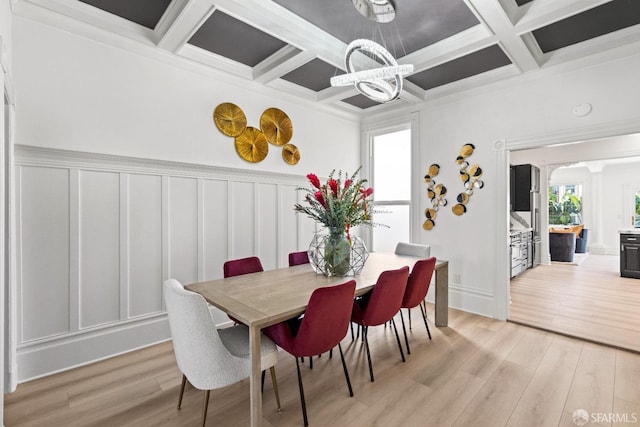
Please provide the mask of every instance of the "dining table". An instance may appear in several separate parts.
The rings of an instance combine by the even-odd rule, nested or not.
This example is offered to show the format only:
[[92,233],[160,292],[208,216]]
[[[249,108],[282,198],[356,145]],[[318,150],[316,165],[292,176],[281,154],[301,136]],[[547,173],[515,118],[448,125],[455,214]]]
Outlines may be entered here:
[[[379,275],[384,271],[401,268],[406,265],[412,268],[414,263],[421,258],[390,253],[371,252],[360,275],[341,277],[335,276],[329,277],[315,273],[310,264],[306,264],[190,284],[185,288],[201,295],[212,305],[248,326],[251,362],[250,391],[250,422],[252,427],[261,426],[262,420],[261,372],[260,360],[261,330],[266,327],[298,316],[304,312],[312,292],[318,288],[340,284],[352,279],[356,280],[356,296],[364,294],[374,287]],[[448,261],[438,260],[435,269],[435,326],[444,328],[448,323]]]

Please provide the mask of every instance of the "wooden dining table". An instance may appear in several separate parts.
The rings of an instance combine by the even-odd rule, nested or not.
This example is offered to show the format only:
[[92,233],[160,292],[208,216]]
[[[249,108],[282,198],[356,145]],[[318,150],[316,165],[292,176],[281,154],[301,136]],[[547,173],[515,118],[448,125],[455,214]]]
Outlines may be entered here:
[[[260,352],[261,330],[266,327],[297,316],[304,312],[312,292],[318,288],[340,284],[352,279],[356,279],[356,295],[361,295],[372,289],[382,271],[400,268],[406,265],[410,267],[420,258],[384,253],[371,253],[361,273],[354,277],[328,277],[315,273],[310,265],[306,264],[186,285],[186,289],[202,295],[209,303],[249,326],[250,351],[252,364],[250,382],[251,427],[260,426],[262,421],[262,409]],[[435,324],[439,327],[447,326],[448,318],[448,261],[437,260],[435,272]]]

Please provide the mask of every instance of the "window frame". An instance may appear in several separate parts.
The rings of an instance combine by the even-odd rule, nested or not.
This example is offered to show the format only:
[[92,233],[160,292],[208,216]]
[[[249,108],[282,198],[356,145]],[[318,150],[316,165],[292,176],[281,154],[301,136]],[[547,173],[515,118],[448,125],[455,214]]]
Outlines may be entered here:
[[[361,176],[365,177],[375,190],[375,184],[373,180],[373,142],[375,137],[386,134],[409,129],[411,133],[410,156],[411,171],[410,176],[410,200],[396,200],[374,201],[373,206],[398,205],[409,205],[409,235],[412,242],[418,242],[417,231],[422,227],[416,227],[416,223],[421,217],[416,213],[419,208],[419,196],[420,186],[416,184],[415,176],[419,168],[420,151],[419,142],[419,117],[417,113],[411,113],[400,120],[393,120],[368,124],[363,125],[361,133],[361,155],[363,168]],[[371,227],[364,227],[361,231],[361,236],[368,248],[372,248],[373,231]]]

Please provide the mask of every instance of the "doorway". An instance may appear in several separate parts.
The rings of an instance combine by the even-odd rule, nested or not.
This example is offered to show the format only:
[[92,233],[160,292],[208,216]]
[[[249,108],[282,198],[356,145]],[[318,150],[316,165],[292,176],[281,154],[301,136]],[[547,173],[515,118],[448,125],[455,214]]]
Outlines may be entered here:
[[543,264],[509,282],[511,304],[507,320],[640,352],[640,329],[629,325],[640,319],[630,320],[628,314],[640,312],[640,293],[628,291],[637,288],[637,279],[621,278],[619,272],[619,230],[635,226],[635,189],[640,187],[640,176],[635,183],[632,171],[637,171],[640,166],[640,134],[624,136],[553,146],[510,152],[512,163],[533,163],[541,167],[541,192],[545,193],[542,200],[543,230],[549,222],[549,212],[546,208],[550,185],[569,179],[581,183],[584,194],[584,224],[589,228],[588,257],[579,265],[551,262],[548,257],[548,232],[543,242]]

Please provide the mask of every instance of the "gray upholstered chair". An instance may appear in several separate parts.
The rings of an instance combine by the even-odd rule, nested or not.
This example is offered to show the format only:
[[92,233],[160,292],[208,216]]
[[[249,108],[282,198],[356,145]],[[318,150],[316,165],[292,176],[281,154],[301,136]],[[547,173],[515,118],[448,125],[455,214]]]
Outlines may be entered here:
[[395,250],[395,254],[400,255],[404,255],[423,258],[424,259],[430,258],[430,246],[428,245],[411,243],[399,242],[396,246]]
[[[196,388],[205,391],[201,425],[205,426],[210,390],[227,386],[247,378],[251,372],[251,363],[249,345],[249,331],[246,325],[236,325],[229,328],[217,330],[205,300],[201,295],[188,291],[175,278],[164,282],[164,295],[177,365],[183,374],[177,409],[180,409],[185,386],[187,380]],[[261,341],[261,366],[263,370],[270,368],[278,410],[280,410],[280,403],[274,367],[278,358],[277,346],[264,335]]]
[[576,248],[576,234],[572,232],[549,232],[549,249],[551,261],[569,262],[573,262]]

